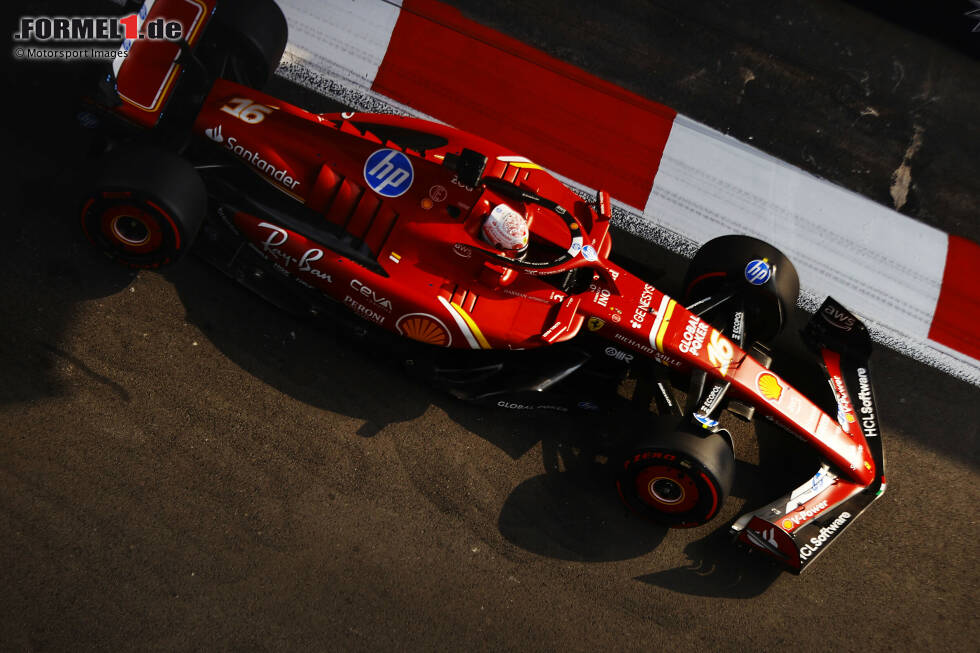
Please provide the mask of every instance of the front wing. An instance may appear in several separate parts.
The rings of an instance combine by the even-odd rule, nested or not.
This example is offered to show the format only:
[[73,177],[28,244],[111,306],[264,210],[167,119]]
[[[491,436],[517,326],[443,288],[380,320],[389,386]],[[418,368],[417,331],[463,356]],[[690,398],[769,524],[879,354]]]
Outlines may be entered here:
[[873,502],[883,494],[886,488],[884,453],[869,365],[871,348],[870,337],[865,326],[833,299],[828,298],[803,330],[804,341],[820,356],[838,407],[838,421],[844,431],[855,436],[862,432],[875,465],[875,477],[869,485],[863,486],[841,477],[828,464],[823,464],[812,478],[785,496],[738,519],[731,528],[737,542],[751,549],[764,552],[795,573],[802,572]]

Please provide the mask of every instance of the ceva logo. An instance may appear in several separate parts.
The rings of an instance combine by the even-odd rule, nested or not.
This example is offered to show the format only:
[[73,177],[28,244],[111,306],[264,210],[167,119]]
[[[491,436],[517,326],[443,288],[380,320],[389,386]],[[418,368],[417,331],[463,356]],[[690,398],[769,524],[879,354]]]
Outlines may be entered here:
[[371,189],[382,196],[392,198],[401,196],[411,187],[414,176],[413,168],[409,159],[404,153],[391,149],[382,149],[376,151],[367,158],[364,168],[364,178]]

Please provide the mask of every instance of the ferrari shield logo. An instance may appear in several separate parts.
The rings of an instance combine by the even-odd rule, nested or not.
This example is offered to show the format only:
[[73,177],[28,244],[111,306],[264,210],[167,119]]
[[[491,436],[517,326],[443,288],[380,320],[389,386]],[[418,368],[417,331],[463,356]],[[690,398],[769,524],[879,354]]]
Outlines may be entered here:
[[605,321],[599,318],[595,317],[590,317],[587,322],[587,327],[589,331],[597,331],[605,325]]

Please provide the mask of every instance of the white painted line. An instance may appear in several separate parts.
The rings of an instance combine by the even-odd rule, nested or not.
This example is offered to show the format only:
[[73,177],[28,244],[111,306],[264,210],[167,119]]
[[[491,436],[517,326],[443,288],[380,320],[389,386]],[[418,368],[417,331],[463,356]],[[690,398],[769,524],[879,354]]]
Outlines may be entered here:
[[469,327],[463,318],[453,307],[450,302],[441,296],[437,298],[443,305],[449,314],[455,322],[458,328],[471,348],[477,350],[481,348]]
[[948,242],[946,233],[907,218],[868,199],[812,175],[680,115],[676,118],[644,214],[650,219],[700,244],[719,235],[736,233],[754,236],[772,243],[790,257],[796,267],[803,286],[831,294],[851,310],[917,339],[926,339],[940,292]]
[[400,11],[401,2],[386,2],[358,0],[277,0],[286,18],[289,31],[288,53],[295,61],[345,83],[363,89],[370,89],[388,47],[389,41]]

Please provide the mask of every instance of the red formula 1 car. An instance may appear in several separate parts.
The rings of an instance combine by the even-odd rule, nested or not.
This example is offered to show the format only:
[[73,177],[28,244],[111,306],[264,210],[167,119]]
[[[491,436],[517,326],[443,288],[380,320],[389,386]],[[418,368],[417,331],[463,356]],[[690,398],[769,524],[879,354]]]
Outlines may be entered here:
[[[774,247],[753,238],[729,235],[709,242],[693,257],[679,302],[611,260],[610,199],[602,190],[593,200],[580,197],[528,159],[481,138],[429,121],[374,114],[314,114],[257,90],[273,72],[286,43],[286,24],[272,0],[235,0],[230,11],[219,0],[155,0],[139,12],[140,20],[177,19],[184,25],[182,41],[134,40],[89,102],[84,122],[103,126],[105,146],[80,211],[86,237],[113,259],[137,268],[171,265],[192,247],[209,262],[286,309],[350,324],[357,334],[386,332],[393,355],[410,357],[429,379],[459,397],[515,409],[605,411],[610,405],[600,388],[640,368],[655,374],[659,414],[647,435],[634,441],[618,463],[617,492],[632,510],[669,525],[690,528],[717,516],[731,486],[735,467],[731,436],[717,422],[723,409],[749,420],[759,412],[813,447],[823,462],[811,479],[782,498],[733,522],[736,538],[799,573],[885,489],[883,453],[869,368],[870,339],[863,324],[829,298],[804,331],[804,339],[821,358],[836,400],[837,415],[829,415],[771,370],[767,342],[779,332],[796,302],[799,282],[792,264]],[[485,225],[495,210],[516,214],[526,230],[526,246],[508,250],[486,240]],[[674,401],[668,381],[681,376],[690,384],[685,410]]]

